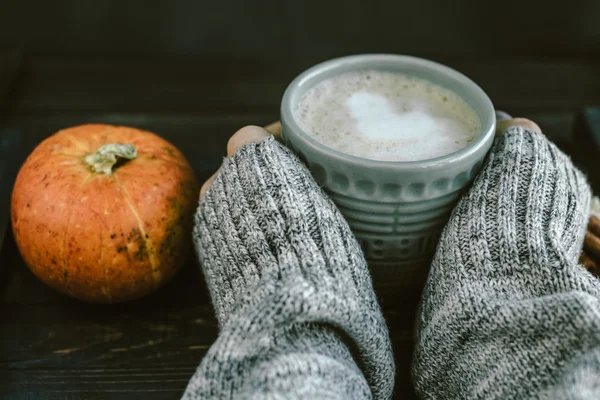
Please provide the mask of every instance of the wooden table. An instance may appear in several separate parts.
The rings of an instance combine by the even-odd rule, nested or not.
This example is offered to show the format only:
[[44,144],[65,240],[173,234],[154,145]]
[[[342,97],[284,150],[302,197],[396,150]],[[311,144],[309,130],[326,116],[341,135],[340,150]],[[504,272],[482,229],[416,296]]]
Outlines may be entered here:
[[[40,283],[23,264],[11,235],[6,234],[0,253],[0,399],[124,399],[139,395],[146,399],[174,399],[180,396],[199,362],[217,336],[217,326],[198,264],[193,254],[179,274],[161,290],[139,301],[113,306],[88,305],[57,294]],[[24,60],[17,74],[0,68],[0,79],[10,91],[0,91],[4,106],[0,123],[0,141],[5,144],[3,155],[6,167],[1,178],[9,188],[2,194],[2,216],[8,215],[8,196],[18,166],[39,141],[62,127],[94,121],[130,125],[151,130],[164,136],[183,151],[201,180],[206,179],[220,164],[228,137],[244,124],[263,125],[278,118],[278,105],[286,83],[315,60],[283,62],[273,69],[258,61],[213,59],[125,60],[33,58]],[[438,60],[461,70],[482,85],[498,108],[535,119],[548,135],[567,151],[573,151],[573,128],[577,112],[585,106],[600,103],[600,65],[590,61],[523,61],[450,58]],[[389,322],[398,368],[396,398],[413,397],[409,377],[412,346],[412,328],[417,300],[414,294],[396,290],[396,296],[384,299],[384,309]],[[587,148],[579,159],[589,161],[599,154]]]

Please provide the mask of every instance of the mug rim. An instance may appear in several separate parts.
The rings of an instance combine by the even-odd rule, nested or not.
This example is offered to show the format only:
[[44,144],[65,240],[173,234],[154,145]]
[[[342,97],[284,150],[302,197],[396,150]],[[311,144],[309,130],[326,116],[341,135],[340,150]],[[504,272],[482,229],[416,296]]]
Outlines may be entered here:
[[[406,169],[439,167],[473,157],[493,139],[496,127],[495,110],[493,104],[481,87],[465,75],[452,68],[437,62],[414,56],[398,54],[368,53],[339,57],[319,63],[307,69],[300,74],[289,84],[284,93],[281,104],[281,119],[284,137],[290,134],[290,130],[286,131],[285,126],[291,127],[292,134],[302,140],[314,150],[328,157],[332,157],[344,162],[364,167]],[[296,91],[307,81],[325,73],[346,67],[355,64],[358,68],[364,63],[377,63],[377,61],[400,63],[426,67],[454,79],[475,92],[476,96],[481,97],[485,111],[491,117],[482,122],[481,134],[474,140],[466,146],[454,152],[438,157],[420,160],[408,161],[394,161],[369,159],[348,154],[329,147],[319,142],[302,129],[294,118],[292,100]],[[378,69],[375,65],[372,69]]]

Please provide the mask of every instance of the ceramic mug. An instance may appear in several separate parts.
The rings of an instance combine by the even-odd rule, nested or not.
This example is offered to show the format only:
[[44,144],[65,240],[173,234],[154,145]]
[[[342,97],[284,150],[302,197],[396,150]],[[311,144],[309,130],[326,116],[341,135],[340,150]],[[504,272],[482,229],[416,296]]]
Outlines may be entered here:
[[[435,62],[410,56],[383,54],[363,54],[330,60],[312,67],[301,74],[291,82],[284,94],[281,106],[282,137],[285,144],[294,151],[309,168],[315,179],[336,204],[346,219],[362,247],[370,267],[402,279],[405,284],[426,277],[428,263],[434,253],[440,234],[461,194],[477,174],[493,142],[496,122],[494,107],[488,97],[480,87],[464,75],[448,67]],[[380,161],[361,158],[336,151],[318,142],[302,130],[294,118],[293,111],[298,101],[308,90],[321,81],[346,72],[365,69],[373,69],[400,73],[427,80],[454,92],[475,110],[482,123],[480,135],[465,147],[453,153],[437,158],[410,162]]]

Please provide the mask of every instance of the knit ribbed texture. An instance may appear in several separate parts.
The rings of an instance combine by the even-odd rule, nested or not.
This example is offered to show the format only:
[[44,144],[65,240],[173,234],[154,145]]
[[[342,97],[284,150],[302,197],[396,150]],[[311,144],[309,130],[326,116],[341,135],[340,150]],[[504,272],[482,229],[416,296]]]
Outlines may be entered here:
[[[413,368],[415,387],[423,399],[600,399],[600,282],[577,263],[590,206],[590,190],[583,176],[561,152],[542,135],[513,128],[498,140],[473,186],[456,207],[440,241],[423,296]],[[343,399],[391,398],[394,369],[387,329],[376,301],[364,259],[344,220],[297,159],[271,139],[246,146],[229,160],[201,202],[196,221],[195,240],[220,325],[220,334],[191,380],[183,397],[190,399]]]
[[184,395],[185,399],[391,399],[394,381],[394,366],[387,328],[374,294],[370,276],[359,246],[339,212],[314,181],[307,170],[286,148],[270,138],[257,144],[248,144],[224,163],[223,169],[201,201],[196,217],[194,239],[219,323],[220,335],[206,355],[189,383]]
[[418,338],[413,364],[413,375],[417,392],[425,399],[600,399],[600,282],[577,263],[590,209],[590,191],[585,179],[568,158],[542,135],[514,127],[510,129],[495,145],[485,166],[467,195],[460,201],[442,235],[423,295]]

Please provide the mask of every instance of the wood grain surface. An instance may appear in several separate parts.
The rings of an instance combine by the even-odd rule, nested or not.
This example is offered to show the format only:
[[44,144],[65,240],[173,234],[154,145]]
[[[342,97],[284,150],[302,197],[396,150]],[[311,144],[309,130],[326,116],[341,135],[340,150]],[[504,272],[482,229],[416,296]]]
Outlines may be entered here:
[[[9,234],[0,253],[0,399],[127,399],[138,396],[148,399],[174,399],[180,396],[192,374],[218,333],[210,302],[197,261],[193,256],[171,282],[157,292],[137,302],[113,306],[95,306],[81,303],[53,292],[37,280],[23,263]],[[212,57],[180,59],[123,59],[63,58],[54,56],[26,58],[15,89],[11,90],[6,116],[0,123],[0,141],[19,137],[21,151],[14,161],[20,164],[37,143],[60,128],[87,122],[101,122],[147,128],[162,135],[183,151],[200,180],[207,179],[221,163],[228,137],[240,127],[247,124],[265,125],[278,118],[278,105],[286,84],[310,62],[282,62],[277,69],[255,60]],[[486,90],[498,108],[534,119],[551,138],[569,153],[574,148],[573,125],[580,108],[595,103],[600,104],[600,80],[596,61],[582,59],[537,61],[508,59],[489,60],[440,56],[439,59],[468,74]],[[410,371],[414,320],[419,292],[397,290],[394,282],[380,282],[375,275],[376,286],[386,293],[383,304],[390,327],[398,367],[396,398],[413,398]]]
[[[1,252],[7,230],[9,221],[9,202],[12,185],[17,172],[19,163],[21,162],[23,157],[21,143],[21,135],[4,134],[0,139],[0,250]],[[22,55],[18,48],[4,49],[0,49],[0,125],[2,120],[6,116],[5,108],[11,88],[13,88],[22,58]]]

